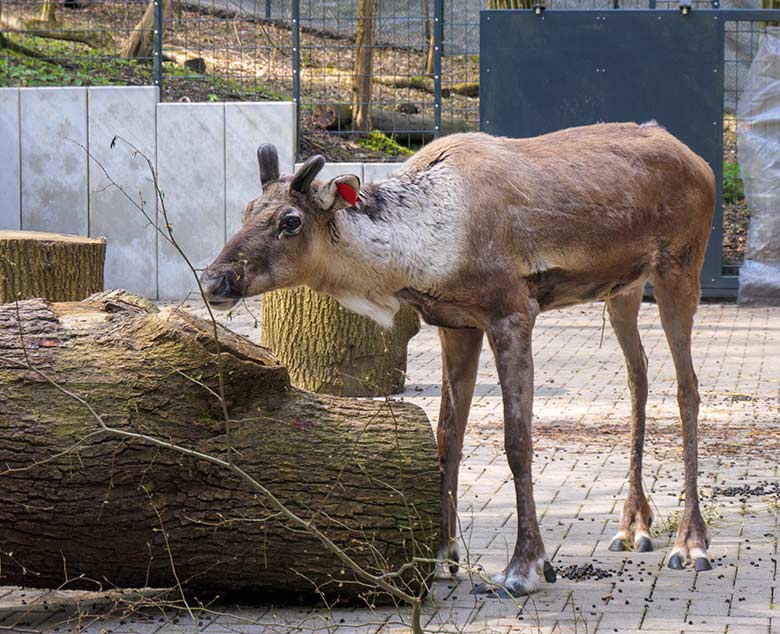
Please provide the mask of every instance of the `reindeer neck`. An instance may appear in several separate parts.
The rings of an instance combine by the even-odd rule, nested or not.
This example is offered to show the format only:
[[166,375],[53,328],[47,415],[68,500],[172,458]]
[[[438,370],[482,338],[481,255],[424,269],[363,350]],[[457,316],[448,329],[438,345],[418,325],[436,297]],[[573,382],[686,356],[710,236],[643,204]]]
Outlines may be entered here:
[[435,292],[456,269],[465,250],[465,232],[461,189],[454,186],[445,173],[439,176],[419,172],[410,176],[404,175],[365,185],[361,190],[360,202],[353,207],[337,211],[332,221],[330,239],[326,255],[321,264],[326,276],[322,290],[332,295],[357,312],[368,314],[372,311],[356,309],[357,304],[368,302],[373,306],[397,307],[396,293],[409,288],[424,292]]
[[405,243],[423,213],[422,198],[414,184],[395,178],[365,185],[361,190],[360,201],[353,207],[338,211],[333,221],[334,247],[356,267],[371,272],[371,276],[378,282],[379,278],[388,286],[406,285],[412,281],[408,279],[410,272],[408,247]]

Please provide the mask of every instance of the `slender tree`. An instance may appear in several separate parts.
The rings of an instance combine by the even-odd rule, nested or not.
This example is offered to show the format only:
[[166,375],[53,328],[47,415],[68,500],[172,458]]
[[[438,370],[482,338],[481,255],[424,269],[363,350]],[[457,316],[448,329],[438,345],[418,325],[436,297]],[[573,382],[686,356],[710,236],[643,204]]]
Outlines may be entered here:
[[[124,58],[151,58],[153,53],[154,9],[154,1],[150,0],[142,17],[136,25],[127,42],[122,49],[120,55]],[[162,0],[163,23],[170,21],[172,14],[172,0]]]
[[371,97],[373,62],[373,54],[377,0],[358,0],[357,26],[355,50],[355,66],[352,89],[353,95],[353,129],[363,131],[371,130]]

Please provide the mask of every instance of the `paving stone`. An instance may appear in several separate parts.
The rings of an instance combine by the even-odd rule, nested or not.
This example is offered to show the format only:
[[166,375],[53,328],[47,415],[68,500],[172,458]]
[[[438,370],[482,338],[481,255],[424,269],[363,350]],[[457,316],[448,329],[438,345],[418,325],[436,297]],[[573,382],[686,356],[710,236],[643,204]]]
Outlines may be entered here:
[[[612,577],[543,584],[538,593],[518,600],[518,604],[470,595],[471,582],[462,571],[455,580],[443,573],[438,576],[423,616],[440,632],[571,632],[598,634],[616,631],[626,634],[682,632],[780,634],[779,620],[769,606],[772,568],[753,565],[777,551],[777,520],[760,498],[718,499],[723,517],[713,526],[711,555],[723,558],[712,572],[674,571],[664,565],[673,531],[665,530],[653,539],[658,550],[651,553],[612,553],[605,549],[619,519],[628,468],[628,407],[622,361],[616,342],[608,333],[599,349],[601,306],[593,305],[542,315],[535,337],[537,390],[550,378],[568,391],[543,391],[545,401],[536,400],[534,474],[546,548],[559,572],[565,565],[586,563],[613,572]],[[694,352],[702,388],[700,481],[703,489],[776,479],[776,456],[761,447],[780,431],[777,397],[777,360],[780,356],[780,309],[744,309],[735,305],[701,305]],[[510,558],[515,538],[514,493],[503,449],[500,394],[488,350],[481,359],[478,386],[466,439],[461,479],[460,517],[472,564],[481,565],[486,576],[499,572]],[[640,325],[651,369],[645,478],[659,522],[680,507],[681,472],[674,370],[654,306],[645,305],[640,312]],[[223,632],[233,624],[252,624],[247,631],[288,632],[291,626],[302,622],[304,632],[370,632],[377,621],[381,632],[409,632],[395,611],[337,610],[329,622],[307,610],[276,609],[271,617],[248,608],[232,608],[205,631]],[[439,405],[440,358],[435,328],[425,327],[410,343],[408,388],[402,397],[424,408],[435,426]],[[228,326],[258,340],[251,315],[239,307]],[[19,604],[20,592],[0,592],[0,610]],[[757,364],[762,369],[748,386],[740,374],[745,367]],[[748,393],[755,401],[731,400],[732,395]],[[260,302],[250,299],[249,308],[256,315]],[[591,554],[567,556],[570,551]]]

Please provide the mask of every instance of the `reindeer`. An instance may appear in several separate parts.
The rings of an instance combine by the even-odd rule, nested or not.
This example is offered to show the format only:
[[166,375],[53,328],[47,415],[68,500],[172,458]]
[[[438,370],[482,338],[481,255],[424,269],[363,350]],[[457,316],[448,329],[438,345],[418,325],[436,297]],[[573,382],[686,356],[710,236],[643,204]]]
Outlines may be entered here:
[[449,561],[453,575],[459,558],[456,540],[458,469],[484,335],[493,351],[503,399],[505,449],[517,493],[517,542],[506,570],[474,590],[523,595],[556,578],[538,527],[532,484],[533,326],[538,313],[585,302],[605,300],[611,324],[625,357],[632,408],[629,487],[619,528],[608,549],[650,551],[652,514],[641,483],[648,364],[636,322],[646,282],[650,280],[676,371],[685,469],[685,506],[667,566],[679,570],[692,561],[697,571],[710,570],[707,528],[700,511],[697,484],[697,419],[700,399],[691,354],[691,330],[700,295],[699,278],[715,206],[716,180],[707,163],[655,122],[591,125],[524,139],[499,138],[480,133],[455,134],[432,142],[404,163],[389,179],[361,186],[358,176],[342,175],[325,182],[316,178],[326,162],[320,155],[309,158],[293,176],[280,176],[276,148],[264,144],[258,151],[262,195],[245,206],[242,227],[201,276],[207,300],[217,308],[231,308],[240,298],[302,284],[333,297],[349,309],[390,328],[401,301],[413,305],[425,321],[439,328],[443,366],[442,393],[437,438],[441,472],[442,536],[440,558]]

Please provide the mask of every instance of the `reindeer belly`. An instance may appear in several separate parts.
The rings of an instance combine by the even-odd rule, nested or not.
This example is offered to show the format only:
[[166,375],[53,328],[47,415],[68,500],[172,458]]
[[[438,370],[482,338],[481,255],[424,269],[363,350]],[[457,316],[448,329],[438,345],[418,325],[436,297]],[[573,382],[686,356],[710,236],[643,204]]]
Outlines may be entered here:
[[479,327],[478,322],[468,310],[458,305],[441,301],[425,293],[410,288],[406,288],[395,294],[397,298],[415,308],[426,323],[434,326],[458,329]]
[[559,268],[553,268],[538,272],[527,278],[533,296],[538,301],[541,311],[605,299],[644,284],[649,275],[650,265],[642,263],[633,263],[600,270],[570,271]]

